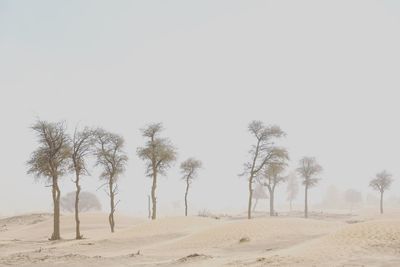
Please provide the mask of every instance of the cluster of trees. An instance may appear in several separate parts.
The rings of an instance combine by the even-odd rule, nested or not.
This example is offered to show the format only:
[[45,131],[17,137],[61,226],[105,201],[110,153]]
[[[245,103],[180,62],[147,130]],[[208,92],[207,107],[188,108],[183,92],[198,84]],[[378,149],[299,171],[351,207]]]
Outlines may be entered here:
[[[296,175],[301,179],[301,183],[304,187],[304,217],[308,219],[308,190],[317,185],[320,180],[319,176],[323,169],[314,157],[303,157],[299,162],[295,173],[284,175],[288,165],[289,157],[287,149],[276,144],[277,141],[286,135],[277,125],[266,126],[262,121],[252,121],[248,126],[248,130],[254,139],[254,143],[249,152],[250,156],[250,160],[244,164],[244,172],[241,174],[248,178],[248,189],[249,193],[247,214],[249,220],[259,199],[265,199],[269,197],[269,213],[271,217],[276,215],[274,207],[275,191],[276,187],[283,182],[287,182],[287,199],[290,204],[290,209],[292,209],[292,203],[298,194],[299,188]],[[391,174],[386,171],[382,171],[376,175],[376,177],[370,181],[370,186],[380,193],[380,212],[383,213],[383,196],[385,191],[389,189],[393,181]],[[355,190],[349,189],[344,196],[346,202],[350,204],[351,210],[353,206],[361,201],[361,194]],[[263,191],[263,187],[267,188],[268,195]],[[253,199],[256,201],[252,209],[252,203]]]
[[[95,166],[101,169],[100,179],[103,183],[100,187],[106,187],[106,192],[110,201],[109,223],[111,232],[114,232],[115,226],[114,214],[117,206],[120,201],[116,199],[118,192],[118,179],[125,170],[128,158],[124,150],[124,140],[122,136],[107,131],[101,128],[93,129],[86,127],[82,129],[75,128],[74,132],[70,135],[65,122],[58,122],[54,123],[38,120],[31,128],[36,134],[38,141],[38,147],[32,154],[27,163],[29,174],[33,174],[38,179],[43,179],[52,189],[53,211],[53,232],[50,240],[57,240],[61,239],[60,230],[60,205],[61,191],[58,180],[64,175],[74,175],[73,182],[76,188],[76,193],[67,195],[63,202],[63,208],[70,209],[71,199],[73,199],[76,227],[76,239],[81,239],[79,212],[85,208],[80,202],[81,192],[81,178],[90,175],[88,161],[90,157],[95,158]],[[152,208],[151,215],[152,219],[156,219],[157,213],[157,201],[156,192],[158,176],[165,174],[177,157],[176,149],[168,138],[159,137],[163,129],[161,122],[149,125],[141,130],[143,137],[147,140],[144,146],[137,149],[137,155],[146,162],[146,175],[152,178],[152,186],[151,190]],[[188,207],[187,199],[190,185],[197,175],[198,171],[202,166],[201,160],[190,158],[181,164],[182,179],[186,182],[185,201],[185,215],[187,215]],[[85,200],[89,197],[84,193]]]
[[[32,153],[28,163],[28,173],[32,174],[37,178],[44,179],[52,189],[52,195],[54,214],[53,233],[50,240],[60,240],[60,203],[61,191],[59,185],[60,177],[73,174],[76,190],[73,195],[68,195],[69,203],[73,198],[76,226],[76,239],[81,239],[79,213],[83,209],[80,205],[81,189],[80,178],[90,175],[88,161],[90,157],[95,159],[95,166],[101,170],[100,179],[103,183],[100,187],[106,186],[106,192],[110,201],[109,223],[111,232],[114,232],[115,225],[114,214],[119,201],[116,197],[118,193],[118,179],[125,170],[128,158],[124,150],[124,140],[122,136],[107,131],[101,128],[93,129],[86,127],[82,129],[75,128],[74,132],[70,135],[64,121],[53,123],[39,120],[31,128],[37,135],[39,147]],[[287,181],[287,199],[292,209],[292,202],[297,196],[299,190],[297,174],[304,188],[304,217],[308,218],[308,190],[318,184],[322,168],[314,157],[303,157],[299,162],[295,173],[284,175],[288,166],[289,156],[287,149],[277,145],[276,141],[286,136],[285,132],[277,125],[266,126],[262,121],[252,121],[248,126],[248,130],[254,139],[254,143],[249,151],[250,159],[244,165],[243,175],[247,177],[249,194],[247,215],[250,220],[258,199],[267,197],[262,187],[267,188],[269,194],[270,216],[277,215],[274,208],[275,188],[282,183]],[[143,137],[146,141],[144,146],[136,148],[138,157],[144,161],[146,166],[145,175],[152,179],[151,194],[151,210],[149,215],[154,221],[157,217],[157,180],[160,175],[165,175],[171,166],[177,159],[177,150],[169,139],[161,136],[163,129],[162,123],[153,123],[140,130]],[[188,195],[191,183],[197,176],[198,170],[202,168],[202,162],[194,158],[189,158],[180,164],[182,179],[186,185],[184,198],[185,204],[185,217],[188,213]],[[383,214],[383,194],[390,186],[392,182],[392,175],[384,171],[378,174],[370,183],[371,187],[380,192],[380,210]],[[353,192],[347,192],[346,197],[349,202],[357,202],[359,196]],[[252,210],[252,200],[256,198],[256,202]]]
[[[248,180],[249,199],[248,200],[248,219],[252,218],[252,203],[254,191],[253,187],[255,183],[265,186],[268,190],[269,194],[270,212],[270,216],[275,216],[276,214],[274,207],[275,190],[278,185],[288,180],[289,182],[287,189],[288,193],[288,200],[291,204],[298,191],[298,186],[293,175],[289,176],[283,175],[288,165],[289,157],[287,149],[276,145],[276,141],[287,135],[277,125],[267,126],[261,121],[252,121],[248,126],[248,130],[255,140],[249,152],[250,156],[250,160],[244,164],[244,171],[242,175],[247,176]],[[305,201],[304,216],[308,218],[308,189],[316,185],[319,180],[318,175],[322,172],[322,168],[313,157],[304,157],[299,162],[299,166],[296,170],[302,180],[305,190]],[[257,195],[261,194],[257,192]]]

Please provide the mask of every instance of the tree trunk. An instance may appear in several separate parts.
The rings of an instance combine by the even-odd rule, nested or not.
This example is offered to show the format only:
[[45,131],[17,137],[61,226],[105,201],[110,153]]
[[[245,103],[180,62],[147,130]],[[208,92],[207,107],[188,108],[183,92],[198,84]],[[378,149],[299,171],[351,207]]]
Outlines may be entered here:
[[185,216],[187,216],[188,212],[188,203],[187,199],[189,187],[189,179],[186,180],[187,185],[186,185],[185,200]]
[[269,188],[270,199],[269,197],[270,211],[270,216],[275,216],[274,205],[274,190],[270,189]]
[[382,190],[380,197],[380,213],[383,214],[383,192]]
[[80,228],[79,211],[79,195],[81,190],[81,186],[79,184],[79,174],[76,174],[76,179],[75,183],[76,187],[75,206],[75,213],[76,231],[76,239],[82,239],[82,235],[80,233]]
[[153,182],[151,191],[152,205],[152,220],[155,220],[157,216],[157,209],[156,196],[157,178],[157,173],[154,166],[153,171]]
[[52,178],[53,182],[52,187],[53,207],[53,212],[54,210],[53,217],[53,233],[50,239],[51,240],[59,240],[61,239],[60,234],[60,191],[58,185],[58,177],[56,176]]
[[308,187],[309,186],[305,185],[305,204],[304,217],[307,218],[308,218]]
[[249,193],[248,210],[248,219],[251,219],[251,215],[252,201],[253,190],[252,188],[253,176],[251,175],[249,179]]
[[115,224],[114,217],[115,205],[114,194],[112,177],[110,177],[109,186],[110,205],[110,207],[109,221],[111,232],[114,233],[114,228]]

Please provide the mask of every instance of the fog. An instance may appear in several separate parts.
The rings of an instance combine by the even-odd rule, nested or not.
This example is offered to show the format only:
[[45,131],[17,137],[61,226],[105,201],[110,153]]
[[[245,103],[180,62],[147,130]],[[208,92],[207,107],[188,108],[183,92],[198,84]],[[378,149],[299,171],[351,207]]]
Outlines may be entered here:
[[[178,161],[159,182],[157,191],[160,215],[183,214],[185,185],[179,172],[179,163],[192,156],[202,160],[204,167],[190,189],[190,214],[204,209],[219,212],[245,212],[248,195],[247,179],[239,176],[249,156],[248,151],[254,141],[247,131],[247,124],[254,119],[279,126],[288,134],[281,142],[289,150],[290,162],[288,172],[294,170],[302,156],[314,156],[323,168],[320,184],[308,193],[312,209],[320,209],[326,192],[332,185],[342,192],[350,188],[361,191],[365,200],[368,194],[379,197],[368,185],[371,178],[384,169],[392,173],[395,180],[390,191],[384,193],[387,198],[398,199],[400,167],[398,155],[400,148],[399,106],[400,66],[400,4],[395,0],[375,1],[225,1],[103,1],[0,1],[0,118],[2,123],[0,139],[0,215],[52,210],[51,189],[27,174],[26,161],[37,146],[37,141],[30,127],[38,118],[50,121],[66,120],[71,132],[78,123],[82,126],[102,127],[123,136],[126,141],[125,149],[129,158],[126,172],[120,177],[119,212],[135,216],[147,216],[147,197],[150,192],[150,179],[146,177],[144,163],[136,156],[136,149],[145,142],[138,130],[152,122],[162,122],[165,128],[163,136],[169,137],[178,150]],[[97,194],[106,212],[108,197],[100,187],[99,170],[91,167],[91,176],[82,178],[82,190]],[[288,207],[284,184],[276,192],[277,206]],[[74,190],[70,175],[62,178],[61,186],[62,196]],[[303,202],[303,187],[294,203],[300,210]],[[266,209],[266,205],[259,203],[259,209]]]

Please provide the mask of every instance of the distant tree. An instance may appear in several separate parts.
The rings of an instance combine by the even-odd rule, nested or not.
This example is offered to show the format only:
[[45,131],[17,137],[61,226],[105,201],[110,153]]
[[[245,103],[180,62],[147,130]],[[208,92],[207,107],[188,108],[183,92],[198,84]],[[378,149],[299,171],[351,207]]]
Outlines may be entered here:
[[275,216],[276,214],[274,208],[274,201],[275,189],[278,184],[285,182],[286,178],[287,177],[282,174],[285,170],[286,164],[283,162],[288,159],[286,153],[282,155],[285,157],[281,159],[278,159],[281,161],[277,162],[273,162],[266,165],[263,171],[262,176],[264,183],[268,190],[269,194],[270,212],[270,216]]
[[352,213],[353,207],[354,205],[358,204],[362,201],[362,197],[361,193],[353,189],[349,189],[345,191],[344,196],[346,203],[350,204],[350,210]]
[[317,162],[315,158],[311,157],[303,157],[299,162],[299,166],[297,169],[298,174],[301,176],[302,182],[305,188],[305,207],[304,214],[305,218],[308,218],[308,189],[317,185],[320,179],[315,176],[319,175],[322,171],[322,168]]
[[74,182],[76,187],[75,202],[75,211],[76,233],[76,239],[80,239],[83,237],[80,233],[79,206],[79,196],[81,189],[80,180],[81,176],[85,175],[89,175],[86,162],[88,157],[92,151],[95,139],[94,138],[93,131],[85,127],[81,132],[76,127],[72,140],[72,152],[71,156],[72,162],[72,169],[75,174],[75,178]]
[[202,167],[202,162],[199,160],[192,158],[190,158],[185,161],[181,163],[180,167],[182,175],[183,175],[182,179],[186,182],[185,199],[185,216],[187,216],[188,212],[188,203],[187,199],[188,195],[189,187],[193,180],[194,179],[196,178],[198,170]]
[[261,181],[259,180],[257,180],[257,183],[255,189],[253,190],[253,194],[252,196],[255,201],[253,205],[252,211],[255,211],[259,200],[262,199],[269,199],[269,197],[263,186]]
[[277,147],[273,142],[276,139],[280,138],[286,134],[277,126],[264,126],[263,122],[259,121],[252,121],[248,126],[248,130],[255,139],[255,143],[249,152],[251,160],[244,164],[244,171],[241,175],[247,175],[248,177],[249,200],[248,201],[248,219],[251,219],[252,204],[253,194],[253,184],[256,178],[264,167],[267,164],[274,161],[276,158],[280,158],[284,156],[287,152],[285,149]]
[[[79,212],[98,211],[102,210],[101,209],[101,204],[99,200],[96,195],[90,192],[81,191],[80,195],[79,206]],[[61,198],[61,206],[62,210],[69,212],[75,212],[76,194],[76,192],[70,192]]]
[[327,188],[325,194],[324,192],[322,203],[323,207],[328,208],[336,208],[343,207],[343,206],[345,203],[343,197],[343,192],[342,192],[334,185],[329,185]]
[[286,190],[287,194],[287,200],[289,201],[290,207],[290,211],[292,211],[292,203],[297,197],[299,190],[299,185],[297,181],[297,179],[298,179],[294,173],[291,173],[288,177],[288,181]]
[[110,208],[109,221],[111,232],[114,232],[115,223],[114,216],[115,211],[117,204],[118,206],[119,201],[115,202],[115,197],[118,193],[118,186],[117,181],[119,177],[125,170],[125,166],[127,162],[128,158],[123,150],[124,144],[124,139],[120,136],[106,131],[102,129],[97,129],[95,133],[97,146],[96,147],[95,154],[97,159],[96,166],[100,166],[103,170],[99,178],[107,182],[101,186],[108,185],[108,192],[106,189],[106,192],[110,199]]
[[141,130],[143,138],[144,137],[148,139],[144,147],[140,147],[137,149],[137,153],[140,159],[144,160],[146,163],[146,175],[152,178],[151,199],[152,197],[152,219],[155,220],[157,215],[157,201],[156,194],[157,182],[158,174],[162,175],[166,175],[166,170],[170,168],[171,163],[173,163],[176,159],[176,149],[171,143],[169,139],[159,137],[159,135],[163,129],[162,124],[160,123],[154,123],[156,124],[151,124]]
[[385,191],[389,189],[393,181],[392,176],[391,174],[384,170],[385,171],[379,172],[381,173],[376,174],[376,178],[375,178],[371,180],[369,185],[375,190],[380,192],[380,212],[382,215],[383,211],[383,196]]
[[71,149],[69,142],[69,138],[66,132],[66,126],[64,122],[52,123],[39,120],[31,127],[38,137],[39,146],[31,155],[31,157],[27,164],[29,168],[28,173],[33,174],[37,178],[45,178],[52,188],[53,209],[54,213],[53,224],[53,232],[50,240],[57,240],[61,239],[60,232],[60,197],[61,193],[58,182],[60,177],[67,173],[70,160]]

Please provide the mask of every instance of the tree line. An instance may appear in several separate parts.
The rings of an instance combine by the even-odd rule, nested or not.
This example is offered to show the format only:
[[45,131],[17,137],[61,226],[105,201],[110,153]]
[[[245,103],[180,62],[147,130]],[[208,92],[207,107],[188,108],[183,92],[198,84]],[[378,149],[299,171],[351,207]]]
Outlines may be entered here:
[[[118,192],[118,179],[124,172],[128,159],[124,145],[124,137],[101,128],[75,128],[71,135],[65,122],[50,122],[38,120],[31,127],[37,138],[38,146],[32,153],[27,163],[29,174],[33,174],[38,179],[43,179],[51,187],[53,206],[53,231],[50,240],[57,240],[61,239],[60,230],[60,201],[61,191],[59,185],[59,179],[63,176],[73,174],[73,182],[76,188],[74,208],[76,235],[76,239],[81,239],[79,212],[79,204],[81,189],[81,177],[90,175],[88,163],[89,158],[95,159],[94,167],[101,169],[100,178],[102,182],[101,187],[106,187],[106,192],[109,198],[109,214],[108,219],[111,233],[115,231],[115,224],[114,213],[119,202],[117,198]],[[248,219],[252,219],[252,205],[255,183],[268,189],[270,206],[270,216],[275,216],[274,197],[276,187],[283,182],[288,182],[287,190],[290,206],[299,191],[295,175],[285,175],[289,160],[289,155],[287,149],[275,143],[287,135],[278,125],[266,125],[260,121],[251,121],[248,126],[248,131],[255,141],[249,152],[249,160],[244,165],[244,170],[241,176],[245,176],[248,181],[248,204],[247,215]],[[136,149],[137,156],[145,162],[145,174],[152,180],[151,191],[151,210],[149,215],[154,221],[157,217],[157,182],[160,175],[166,175],[167,171],[177,159],[177,150],[170,139],[162,136],[163,127],[162,123],[151,123],[140,130],[146,144]],[[308,190],[318,184],[323,169],[314,157],[303,157],[299,162],[296,171],[304,188],[304,217],[308,218]],[[197,176],[203,165],[201,161],[192,157],[180,163],[180,168],[185,187],[185,217],[188,213],[188,194],[191,183]],[[392,176],[385,171],[370,182],[370,186],[380,192],[381,198],[380,210],[383,214],[383,194],[390,186],[392,182]]]

